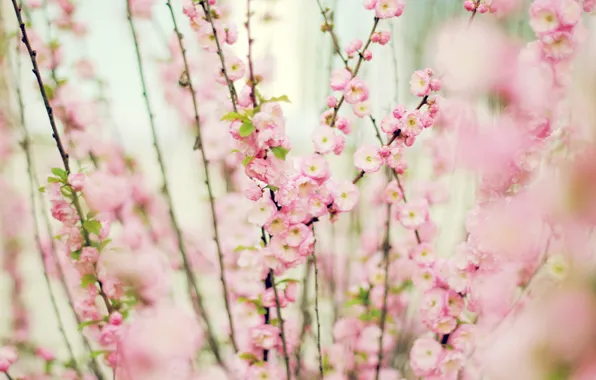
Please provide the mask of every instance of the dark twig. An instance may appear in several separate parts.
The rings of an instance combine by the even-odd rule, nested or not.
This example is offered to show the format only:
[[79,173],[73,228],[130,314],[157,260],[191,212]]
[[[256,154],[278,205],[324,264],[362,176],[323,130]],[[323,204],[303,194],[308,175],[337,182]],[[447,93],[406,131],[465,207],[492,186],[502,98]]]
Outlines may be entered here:
[[285,362],[286,376],[286,380],[291,380],[291,375],[289,357],[287,348],[287,344],[284,325],[284,320],[281,314],[281,310],[277,288],[275,284],[275,277],[271,269],[269,273],[273,284],[273,288],[275,299],[277,315],[280,325],[282,345],[284,358]]
[[167,0],[167,5],[169,9],[174,26],[182,56],[188,81],[188,87],[192,97],[196,128],[197,130],[197,144],[194,146],[199,148],[201,154],[205,176],[205,182],[208,192],[210,208],[214,233],[214,238],[216,245],[220,270],[220,280],[223,289],[225,305],[227,313],[230,330],[230,336],[232,345],[235,352],[238,351],[235,335],[234,323],[229,300],[229,294],[227,284],[225,277],[225,271],[223,259],[223,251],[221,247],[221,243],[219,233],[215,205],[215,200],[209,174],[209,162],[206,156],[202,140],[201,127],[197,102],[195,90],[193,84],[189,66],[186,54],[186,50],[183,43],[183,37],[179,30],[173,9],[171,4],[171,0]]
[[194,298],[196,301],[196,309],[205,323],[208,336],[208,341],[218,363],[225,368],[219,349],[217,342],[203,303],[203,299],[198,287],[194,274],[191,268],[187,253],[184,245],[182,232],[174,212],[172,199],[167,179],[167,174],[162,152],[158,142],[157,133],[152,108],[149,100],[145,78],[144,69],[140,51],[136,29],[132,17],[131,4],[131,0],[127,0],[127,17],[135,48],[136,56],[146,109],[148,116],[155,150],[162,177],[163,183],[162,190],[168,206],[169,216],[174,230],[176,234],[178,248],[182,257],[183,265],[186,274],[189,290],[194,293]]

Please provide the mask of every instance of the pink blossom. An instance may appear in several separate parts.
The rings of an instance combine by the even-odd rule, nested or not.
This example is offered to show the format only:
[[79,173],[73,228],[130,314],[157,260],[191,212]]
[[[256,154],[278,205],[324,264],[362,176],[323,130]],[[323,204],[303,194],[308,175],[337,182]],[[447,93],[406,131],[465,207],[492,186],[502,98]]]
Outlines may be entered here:
[[368,88],[364,82],[359,78],[353,78],[346,86],[344,92],[344,97],[346,102],[350,104],[354,104],[363,102],[368,99],[369,92]]
[[12,365],[16,362],[18,358],[16,349],[10,346],[0,347],[0,372],[7,372]]
[[347,212],[352,210],[357,203],[359,198],[359,192],[357,186],[348,181],[344,182],[336,183],[332,190],[333,199],[334,205],[339,211],[343,212]]
[[343,91],[346,87],[352,78],[351,73],[346,69],[337,69],[332,72],[330,82],[330,86],[332,90],[339,91]]
[[431,90],[431,80],[427,74],[421,70],[417,70],[412,76],[409,83],[410,85],[410,92],[416,96],[423,97],[429,95]]
[[420,200],[416,201],[410,201],[402,205],[397,211],[397,218],[405,228],[411,229],[415,229],[420,227],[428,218],[428,203],[424,200]]
[[381,167],[383,163],[383,160],[379,153],[379,149],[372,145],[362,145],[354,154],[354,163],[357,168],[367,173],[372,173],[378,171]]
[[336,143],[336,136],[334,131],[331,127],[324,125],[320,125],[314,132],[312,138],[314,145],[315,149],[318,153],[325,154],[329,153],[333,151]]
[[301,165],[301,172],[305,175],[316,180],[322,180],[329,177],[330,173],[328,164],[325,158],[321,155],[311,155],[311,156],[304,158]]
[[393,17],[399,17],[403,13],[404,5],[403,0],[378,0],[375,6],[375,13],[376,17],[383,19]]
[[272,218],[276,210],[276,206],[271,199],[268,194],[264,193],[258,201],[254,203],[252,210],[249,215],[248,222],[261,226],[267,224]]
[[252,344],[261,349],[270,350],[276,347],[280,342],[279,333],[279,328],[275,326],[267,324],[268,325],[263,325],[252,328],[250,333],[251,335]]
[[437,366],[443,355],[443,349],[439,343],[433,339],[428,337],[424,337],[422,338],[418,338],[414,343],[410,352],[410,362],[417,377],[430,375]]

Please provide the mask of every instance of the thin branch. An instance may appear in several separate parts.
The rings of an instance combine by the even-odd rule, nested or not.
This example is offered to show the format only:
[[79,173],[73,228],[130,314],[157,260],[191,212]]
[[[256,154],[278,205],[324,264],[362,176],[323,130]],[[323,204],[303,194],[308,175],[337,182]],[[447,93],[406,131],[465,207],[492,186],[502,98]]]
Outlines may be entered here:
[[222,67],[221,71],[225,79],[228,86],[234,111],[237,112],[237,94],[233,82],[230,80],[226,69],[224,53],[223,52],[212,16],[209,1],[201,0],[199,3],[203,10],[206,20],[211,24],[215,42],[217,49],[217,53],[220,59]]
[[256,83],[254,73],[253,63],[252,56],[252,46],[254,41],[251,34],[251,26],[250,22],[252,14],[251,11],[251,0],[247,0],[247,11],[246,16],[247,20],[245,25],[247,30],[248,44],[248,52],[247,56],[249,68],[249,77],[251,89],[251,99],[254,107],[258,106],[257,105],[256,94]]
[[162,152],[158,142],[157,132],[152,109],[148,95],[144,71],[136,29],[132,17],[131,4],[131,0],[127,0],[127,17],[135,48],[137,62],[146,110],[149,120],[155,150],[163,181],[163,185],[162,190],[168,206],[169,216],[174,230],[176,234],[178,248],[182,257],[183,265],[186,275],[189,288],[193,291],[196,298],[196,304],[197,310],[204,321],[206,326],[208,337],[208,341],[218,363],[223,367],[225,367],[209,320],[204,307],[202,296],[200,292],[187,255],[183,240],[182,232],[173,209],[173,203],[168,184],[166,170]]
[[[318,355],[319,369],[320,378],[323,379],[324,378],[323,365],[323,360],[321,348],[321,330],[319,310],[319,306],[318,289],[319,285],[318,280],[318,273],[317,258],[315,248],[313,245],[313,258],[315,290],[315,311],[317,326],[317,336],[316,338]],[[313,224],[312,228],[313,236],[315,233],[314,226]],[[316,243],[316,237],[315,239],[315,245]]]
[[346,67],[348,65],[348,61],[343,55],[341,51],[338,38],[334,30],[334,26],[332,16],[328,17],[327,14],[329,9],[324,9],[320,1],[321,0],[317,0],[318,7],[324,19],[324,23],[322,27],[322,32],[328,32],[331,36],[335,51],[342,61]]
[[[64,149],[59,133],[56,126],[53,110],[50,104],[38,66],[36,57],[37,53],[32,47],[30,43],[25,25],[22,19],[21,11],[21,7],[17,5],[16,0],[11,0],[22,35],[21,41],[25,44],[27,50],[30,57],[33,68],[33,72],[36,78],[52,130],[52,135],[58,149],[65,171],[70,174],[69,156]],[[73,191],[73,203],[82,224],[84,219],[77,195]],[[102,288],[101,282],[99,282],[99,292],[109,312],[111,312],[111,305]],[[89,236],[83,228],[83,236],[87,245],[90,246]],[[103,380],[103,376],[98,368],[93,368],[98,379]]]
[[310,267],[313,261],[313,257],[310,257],[307,262],[305,266],[305,272],[303,282],[303,290],[302,292],[300,308],[302,312],[302,326],[300,332],[298,343],[296,350],[295,356],[296,360],[295,377],[298,378],[301,371],[301,350],[302,344],[305,338],[308,327],[312,324],[311,316],[308,309],[308,288],[311,270],[310,271]]
[[[30,194],[31,212],[34,229],[34,237],[35,241],[43,268],[43,272],[44,278],[54,313],[58,323],[58,327],[70,357],[70,360],[73,364],[74,369],[79,376],[82,376],[82,373],[77,362],[71,345],[66,333],[65,329],[51,284],[48,274],[41,242],[36,210],[35,193],[36,190],[33,171],[34,171],[32,156],[30,147],[31,141],[30,135],[25,123],[25,117],[20,78],[21,60],[17,43],[17,81],[16,90],[19,109],[20,124],[23,131],[24,138],[21,144],[26,157],[27,168],[30,190]],[[61,265],[57,261],[56,265]]]
[[277,287],[275,284],[275,277],[271,269],[269,273],[273,284],[273,288],[275,299],[277,315],[280,325],[282,344],[285,363],[286,373],[286,380],[291,380],[290,365],[285,333],[284,322],[283,318],[281,314],[281,311]]
[[6,372],[8,371],[4,372],[6,377],[7,377],[8,380],[14,380],[8,372]]
[[383,261],[385,278],[384,279],[384,287],[383,302],[381,314],[380,325],[381,334],[379,340],[379,354],[375,374],[375,380],[379,380],[381,366],[383,359],[383,343],[387,312],[387,302],[389,290],[389,268],[390,264],[389,255],[390,247],[391,204],[387,204],[386,223],[386,233],[383,245]]
[[[372,29],[369,35],[368,39],[363,48],[362,52],[366,51],[370,45],[372,41],[372,37],[375,32],[380,20],[379,18],[375,17]],[[334,126],[340,109],[343,104],[345,99],[345,95],[342,95],[337,104],[334,108],[334,112],[332,117],[331,126],[332,127]],[[359,58],[354,69],[352,71],[346,64],[346,68],[352,72],[352,78],[356,77],[362,64],[364,60],[364,55],[360,52]],[[342,53],[338,50],[335,51],[340,55]]]
[[212,223],[214,232],[214,238],[216,245],[220,270],[220,280],[223,289],[225,305],[227,313],[230,330],[230,336],[234,352],[238,351],[232,314],[229,299],[229,293],[227,283],[225,277],[225,270],[223,258],[223,252],[219,235],[217,219],[215,207],[215,201],[209,173],[209,162],[206,156],[202,139],[200,121],[196,95],[191,76],[185,48],[183,42],[183,37],[179,30],[173,9],[171,4],[171,0],[167,0],[167,5],[169,9],[178,41],[188,79],[188,87],[190,91],[192,99],[197,133],[196,141],[201,154],[205,176],[205,183],[207,188],[212,219]]

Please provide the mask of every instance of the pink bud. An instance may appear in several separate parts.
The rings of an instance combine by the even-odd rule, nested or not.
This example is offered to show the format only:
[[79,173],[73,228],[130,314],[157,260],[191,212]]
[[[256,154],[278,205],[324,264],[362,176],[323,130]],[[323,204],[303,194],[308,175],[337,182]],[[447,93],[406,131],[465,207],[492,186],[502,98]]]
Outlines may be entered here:
[[74,191],[82,191],[84,186],[85,175],[82,173],[74,173],[76,174],[71,173],[68,177],[68,181]]
[[374,33],[371,37],[371,41],[374,43],[378,43],[380,40],[380,33]]
[[121,325],[123,321],[123,317],[119,312],[115,311],[114,313],[113,311],[109,318],[109,323],[112,325],[117,326]]
[[477,9],[478,12],[482,14],[486,13],[489,10],[487,5],[485,4],[480,4]]
[[475,5],[474,1],[470,0],[466,0],[464,3],[464,8],[468,11],[473,11],[475,9]]
[[405,4],[402,3],[398,4],[396,11],[394,15],[396,17],[400,17],[403,13],[404,9],[404,5]]
[[390,40],[391,36],[390,32],[386,31],[382,31],[384,32],[380,32],[380,38],[379,42],[382,46],[383,45],[387,44]]
[[293,282],[289,282],[285,290],[285,298],[290,302],[295,302],[296,300],[296,296],[298,291],[298,287],[297,283]]
[[351,131],[350,126],[348,120],[342,117],[338,117],[336,120],[335,126],[346,135],[350,133]]
[[433,91],[440,91],[441,87],[441,81],[438,79],[432,79],[430,83],[430,86]]
[[395,107],[393,111],[393,114],[396,119],[401,119],[404,115],[406,112],[406,110],[404,105],[399,105]]
[[50,350],[47,349],[42,347],[38,347],[35,351],[36,355],[46,361],[51,361],[55,359],[55,357]]
[[366,61],[370,61],[372,58],[372,52],[368,50],[365,50],[363,54],[364,58]]
[[328,96],[327,101],[327,105],[329,108],[333,108],[336,107],[337,103],[338,102],[336,97],[332,96]]
[[370,10],[374,9],[376,5],[377,1],[378,0],[364,0],[364,4],[363,4],[365,9]]

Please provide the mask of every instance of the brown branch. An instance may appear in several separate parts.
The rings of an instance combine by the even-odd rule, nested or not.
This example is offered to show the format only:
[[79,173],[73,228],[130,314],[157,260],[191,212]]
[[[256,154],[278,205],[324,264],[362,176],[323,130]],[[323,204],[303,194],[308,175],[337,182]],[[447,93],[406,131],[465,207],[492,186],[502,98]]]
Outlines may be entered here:
[[235,331],[231,309],[229,301],[229,293],[225,276],[225,271],[223,257],[223,252],[219,235],[217,219],[215,207],[215,201],[209,173],[209,162],[206,156],[205,150],[202,140],[200,120],[196,96],[191,76],[185,47],[184,47],[182,35],[179,30],[173,9],[171,4],[171,0],[167,0],[167,5],[169,9],[174,26],[188,79],[188,87],[192,97],[196,128],[197,130],[197,140],[200,152],[202,157],[203,167],[205,174],[205,182],[207,189],[214,233],[214,238],[216,245],[220,270],[220,280],[223,289],[225,305],[227,313],[230,330],[230,336],[234,352],[238,351],[235,335]]
[[290,365],[285,333],[284,322],[283,318],[281,314],[281,311],[277,287],[275,283],[275,278],[274,274],[272,270],[270,270],[269,274],[271,277],[272,285],[274,293],[276,306],[277,315],[280,325],[281,336],[283,352],[285,362],[286,376],[286,380],[291,380]]
[[131,4],[131,0],[127,0],[127,17],[135,48],[137,62],[146,110],[149,118],[149,122],[155,150],[163,181],[162,191],[167,202],[170,220],[176,235],[178,248],[181,255],[189,289],[192,290],[191,295],[191,300],[193,291],[196,298],[196,309],[204,321],[207,331],[208,337],[208,341],[218,363],[225,368],[212,328],[203,303],[203,299],[192,271],[186,250],[184,245],[182,232],[174,212],[172,199],[167,179],[167,174],[162,152],[158,142],[155,122],[151,105],[149,100],[145,78],[144,69],[136,29],[132,17]]
[[[320,378],[323,379],[324,378],[323,365],[323,360],[321,348],[321,330],[319,310],[318,285],[318,273],[317,258],[315,250],[316,238],[315,236],[315,242],[313,245],[313,263],[314,269],[315,291],[315,311],[317,326],[317,334],[316,338],[318,355],[319,369]],[[314,226],[313,224],[312,228],[313,236],[315,233]]]
[[251,35],[251,27],[250,20],[252,15],[251,10],[251,0],[247,0],[247,12],[246,16],[247,20],[245,26],[247,30],[248,42],[248,52],[247,56],[249,68],[249,77],[251,89],[251,98],[253,105],[253,107],[257,107],[256,90],[256,83],[254,73],[253,63],[252,56],[252,46],[254,41]]
[[375,380],[379,380],[380,370],[383,358],[383,341],[386,321],[387,313],[387,302],[389,290],[389,268],[390,264],[389,255],[390,247],[391,204],[387,204],[386,225],[386,233],[383,245],[383,261],[385,278],[384,279],[384,287],[383,302],[381,314],[380,325],[381,334],[379,340],[379,354],[375,374]]
[[233,108],[235,113],[237,110],[237,94],[233,82],[229,78],[225,64],[225,59],[217,33],[216,27],[212,17],[209,1],[201,0],[199,3],[203,10],[206,20],[211,24],[215,42],[217,49],[217,53],[220,59],[222,67],[221,71],[227,83],[231,98]]
[[[34,238],[43,268],[43,272],[44,278],[49,295],[53,311],[57,320],[59,330],[65,344],[75,371],[79,376],[83,376],[79,366],[76,361],[73,349],[67,336],[63,321],[60,315],[55,295],[51,285],[44,256],[40,235],[36,210],[35,194],[36,188],[35,186],[33,160],[30,146],[31,142],[30,135],[25,122],[25,115],[21,87],[20,78],[18,78],[16,87],[17,99],[19,107],[19,117],[20,125],[23,131],[23,140],[21,145],[25,154],[30,190],[30,194],[31,212],[34,229]],[[21,61],[20,54],[17,47],[17,72],[20,77]],[[61,264],[56,262],[58,266]]]
[[347,68],[348,64],[348,61],[343,55],[340,47],[338,38],[334,30],[333,20],[327,17],[327,13],[328,9],[324,9],[320,1],[321,0],[317,0],[317,4],[324,19],[324,23],[321,29],[324,32],[328,32],[331,36],[335,51],[342,61]]

